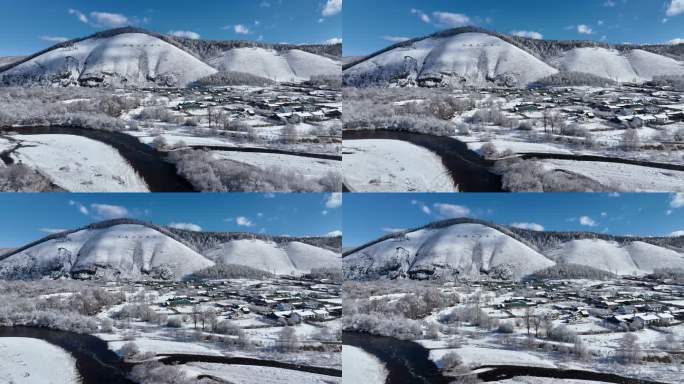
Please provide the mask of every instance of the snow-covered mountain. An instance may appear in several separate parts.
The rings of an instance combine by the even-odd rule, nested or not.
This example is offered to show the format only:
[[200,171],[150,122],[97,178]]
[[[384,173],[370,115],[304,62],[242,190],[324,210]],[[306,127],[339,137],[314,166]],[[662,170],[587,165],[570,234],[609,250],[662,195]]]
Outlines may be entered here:
[[216,70],[184,50],[148,33],[123,31],[122,33],[94,36],[61,44],[39,54],[14,64],[0,73],[3,82],[14,84],[41,83],[66,86],[73,85],[95,86],[100,85],[123,85],[140,86],[154,84],[165,86],[184,86],[199,79],[214,74]]
[[54,277],[69,276],[95,276],[107,278],[140,278],[146,276],[155,278],[178,279],[196,271],[212,266],[214,263],[175,239],[153,228],[139,224],[118,224],[99,228],[88,228],[62,234],[17,251],[0,261],[0,278],[13,278],[25,276],[50,276]]
[[533,273],[558,264],[571,264],[582,265],[621,275],[640,275],[653,272],[657,268],[684,268],[684,250],[681,246],[682,238],[638,238],[620,237],[588,233],[556,233],[540,232],[511,228],[473,219],[455,219],[433,223],[427,226],[389,235],[344,253],[343,266],[345,276],[350,279],[385,278],[395,278],[404,277],[421,279],[463,277],[471,278],[483,275],[499,278],[521,279]]
[[340,254],[327,249],[321,248],[298,241],[294,241],[283,243],[278,243],[268,240],[256,239],[241,239],[231,240],[208,250],[204,254],[209,258],[220,264],[236,264],[245,265],[257,269],[282,275],[299,274],[309,273],[313,268],[341,268]]
[[439,86],[443,85],[460,86],[498,86],[523,87],[559,72],[574,72],[587,73],[607,79],[622,82],[641,82],[650,80],[659,75],[684,75],[684,50],[676,46],[642,46],[622,45],[616,46],[597,42],[577,41],[551,41],[509,36],[473,27],[466,27],[443,31],[432,35],[399,43],[365,57],[346,64],[344,68],[344,82],[349,85],[361,86],[375,84]]
[[342,63],[334,54],[342,49],[336,46],[318,45],[305,45],[301,46],[264,44],[256,42],[232,41],[218,42],[186,39],[163,35],[137,28],[126,27],[97,33],[87,37],[63,42],[26,58],[0,63],[0,83],[16,85],[31,85],[36,84],[70,86],[74,85],[89,86],[113,85],[122,86],[147,86],[152,85],[182,87],[220,71],[247,73],[278,81],[305,81],[316,75],[340,75]]
[[281,51],[259,47],[243,47],[239,48],[232,48],[209,60],[208,63],[221,72],[243,72],[280,82],[286,81],[291,82],[296,82],[308,80],[313,76],[322,75],[340,75],[342,66],[339,61],[323,56],[296,49]]
[[[340,268],[340,254],[331,247],[314,245],[326,240],[315,238],[293,238],[289,241],[281,237],[270,237],[258,234],[197,232],[192,234],[188,231],[174,229],[132,219],[118,219],[92,224],[82,228],[51,235],[0,255],[0,279],[38,277],[71,277],[84,278],[89,277],[114,278],[118,277],[131,279],[148,278],[179,279],[198,271],[219,264],[243,265],[278,274],[302,274],[310,272],[314,268]],[[205,249],[199,246],[198,238],[209,242],[213,245]]]

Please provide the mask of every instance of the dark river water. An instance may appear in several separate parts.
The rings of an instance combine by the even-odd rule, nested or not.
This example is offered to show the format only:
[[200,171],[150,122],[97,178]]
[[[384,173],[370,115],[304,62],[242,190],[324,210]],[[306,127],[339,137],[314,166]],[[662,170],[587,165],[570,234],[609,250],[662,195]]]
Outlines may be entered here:
[[[118,355],[108,349],[107,343],[94,336],[41,328],[16,326],[18,327],[0,327],[0,337],[18,337],[39,339],[62,348],[71,354],[76,361],[76,367],[83,380],[82,384],[134,384],[126,377],[134,365],[123,362]],[[161,362],[165,364],[183,364],[191,362],[199,362],[258,366],[279,368],[335,377],[341,377],[343,372],[339,369],[292,364],[274,361],[237,357],[211,356],[177,354],[159,355]]]
[[194,189],[191,184],[177,173],[175,165],[165,161],[165,155],[148,145],[142,143],[135,137],[123,133],[75,127],[58,126],[50,127],[10,127],[0,128],[0,133],[5,134],[12,132],[25,135],[59,134],[81,136],[104,143],[114,148],[120,153],[145,181],[152,192],[193,192]]
[[257,153],[278,154],[318,159],[336,161],[342,161],[342,156],[338,155],[313,153],[290,151],[283,150],[272,148],[246,147],[234,147],[218,146],[196,145],[192,145],[192,149],[202,149],[216,151],[236,152]]
[[381,139],[405,141],[429,150],[438,155],[449,172],[454,182],[462,192],[502,192],[501,176],[491,173],[490,169],[493,163],[483,158],[475,152],[470,150],[464,142],[448,137],[400,131],[382,130],[349,130],[343,132],[343,141],[358,140]]
[[60,347],[69,352],[76,359],[76,367],[83,380],[82,384],[134,384],[131,380],[126,378],[131,366],[122,362],[116,354],[108,349],[107,343],[93,336],[41,328],[25,327],[0,327],[0,337],[18,337],[39,339]]
[[547,159],[568,160],[579,161],[600,162],[624,164],[642,166],[667,170],[684,171],[684,166],[682,165],[662,163],[657,163],[645,161],[635,160],[589,155],[560,154],[550,153],[523,153],[520,157],[524,159]]
[[[370,335],[353,332],[344,332],[343,337],[344,344],[357,347],[376,357],[384,364],[389,373],[385,384],[435,383],[440,384],[449,383],[454,380],[443,375],[430,359],[428,350],[416,342],[399,340],[394,338]],[[473,369],[484,369],[478,375],[479,379],[486,382],[493,382],[523,376],[563,379],[588,380],[608,383],[623,384],[665,384],[660,382],[623,377],[616,374],[579,370],[565,370],[554,368],[541,368],[524,366],[504,365],[483,365]]]

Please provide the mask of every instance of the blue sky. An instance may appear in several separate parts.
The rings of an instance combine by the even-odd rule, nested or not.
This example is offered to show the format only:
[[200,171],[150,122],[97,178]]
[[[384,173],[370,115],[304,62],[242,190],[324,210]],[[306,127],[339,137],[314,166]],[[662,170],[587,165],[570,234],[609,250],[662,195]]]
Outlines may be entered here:
[[340,194],[309,193],[295,194],[270,194],[248,193],[214,194],[77,194],[55,193],[32,194],[20,193],[16,194],[4,193],[0,195],[0,210],[3,218],[0,222],[0,247],[15,247],[40,238],[56,230],[76,228],[100,220],[122,217],[130,217],[165,225],[173,224],[187,228],[198,226],[207,231],[227,231],[260,232],[276,235],[322,235],[341,230],[342,215]]
[[344,222],[343,229],[345,246],[359,245],[383,235],[393,230],[417,227],[441,219],[468,216],[508,225],[515,224],[522,227],[559,231],[588,231],[627,235],[669,235],[677,231],[684,231],[684,194],[646,194],[534,193],[494,194],[483,193],[467,194],[358,194],[345,194],[343,212]]
[[475,25],[505,33],[522,32],[531,35],[538,34],[548,39],[567,39],[602,40],[613,43],[664,43],[676,39],[684,39],[684,0],[485,0],[379,0],[375,1],[357,0],[346,0],[344,12],[344,55],[349,56],[368,54],[404,38],[424,36],[439,30],[466,25]]
[[131,25],[163,33],[183,31],[188,35],[197,34],[203,38],[219,40],[233,39],[248,40],[261,40],[276,43],[319,43],[331,39],[342,37],[342,25],[341,0],[205,0],[197,1],[163,0],[127,1],[119,0],[62,0],[58,1],[40,0],[0,0],[0,56],[27,55],[48,47],[61,40],[89,35],[99,30]]

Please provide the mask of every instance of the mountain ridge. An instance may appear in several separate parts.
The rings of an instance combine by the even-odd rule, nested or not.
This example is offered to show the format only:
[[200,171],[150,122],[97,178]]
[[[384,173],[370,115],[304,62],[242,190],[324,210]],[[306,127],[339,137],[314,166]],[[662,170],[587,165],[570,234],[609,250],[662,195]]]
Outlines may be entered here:
[[133,27],[124,27],[99,32],[59,43],[16,61],[0,66],[0,80],[6,85],[20,85],[103,86],[118,85],[146,86],[152,84],[159,86],[183,87],[221,71],[243,72],[278,81],[305,81],[316,75],[336,75],[341,72],[341,44],[335,44],[273,44],[255,41],[237,40],[197,40],[167,35]]
[[652,80],[658,76],[684,76],[684,44],[674,45],[654,45],[616,44],[584,40],[542,40],[516,36],[511,36],[477,27],[462,27],[442,31],[393,44],[359,59],[347,62],[342,66],[344,83],[349,86],[406,85],[433,86],[485,86],[526,87],[561,73],[580,73],[593,75],[610,81],[639,83]]
[[474,276],[482,274],[519,279],[551,266],[568,264],[582,265],[617,274],[644,274],[663,267],[684,268],[684,237],[640,237],[620,236],[590,232],[546,232],[521,229],[472,218],[457,218],[434,222],[418,227],[386,235],[355,248],[345,250],[342,257],[345,276],[352,279],[376,277],[420,276],[424,278],[431,276]]

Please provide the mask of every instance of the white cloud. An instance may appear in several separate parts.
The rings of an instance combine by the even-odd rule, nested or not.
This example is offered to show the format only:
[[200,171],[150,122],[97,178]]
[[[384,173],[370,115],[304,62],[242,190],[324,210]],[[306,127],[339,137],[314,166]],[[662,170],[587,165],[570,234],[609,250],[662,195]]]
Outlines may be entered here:
[[668,40],[668,44],[674,45],[683,44],[684,44],[684,38],[675,38],[677,39],[673,39],[669,41]]
[[585,34],[593,34],[593,32],[592,28],[587,25],[583,24],[579,24],[581,25],[577,25],[577,29],[578,33]]
[[670,234],[671,237],[677,237],[684,236],[684,230],[679,230],[681,231],[675,231]]
[[275,193],[267,192],[269,193],[264,193],[263,197],[267,199],[271,199],[276,197],[276,194]]
[[394,228],[386,227],[381,229],[383,230],[381,231],[388,233],[394,233],[401,232],[405,230],[404,228]]
[[92,18],[98,26],[109,27],[120,27],[129,24],[129,19],[124,15],[115,13],[101,12],[94,11],[90,13],[91,20]]
[[608,196],[609,197],[617,198],[621,196],[621,194],[617,192],[611,192],[613,193],[609,193]]
[[328,232],[326,235],[326,236],[331,237],[338,237],[342,236],[342,231],[338,230],[333,230],[335,231]]
[[382,39],[387,41],[394,42],[403,42],[409,40],[410,40],[410,38],[401,36],[391,36],[385,35],[387,36],[382,36]]
[[464,26],[470,23],[470,18],[463,14],[438,11],[432,13],[433,16],[439,24],[450,27],[457,27]]
[[331,193],[328,198],[325,204],[326,208],[332,209],[339,208],[342,204],[342,193],[337,192],[335,193]]
[[599,26],[603,25],[604,23],[604,21],[602,20],[598,20],[597,23]]
[[129,212],[127,208],[122,206],[106,204],[91,204],[90,208],[92,215],[96,218],[108,219],[121,218],[128,216]]
[[432,214],[431,213],[431,208],[424,204],[421,204],[421,208],[422,212],[428,215]]
[[328,214],[328,210],[324,210],[320,213],[325,216],[326,215]]
[[513,31],[512,30],[511,35],[522,37],[525,37],[539,40],[543,39],[543,35],[541,33],[533,31]]
[[411,9],[411,14],[417,15],[421,21],[425,22],[426,23],[430,23],[431,21],[430,17],[425,13],[422,11],[418,9]]
[[606,7],[615,7],[616,5],[616,3],[614,1],[610,0],[606,0],[603,5]]
[[322,15],[327,17],[335,15],[341,12],[342,10],[342,0],[327,0],[327,1],[322,11]]
[[263,1],[258,5],[262,8],[267,8],[271,7],[271,3],[268,1]]
[[445,218],[455,218],[467,216],[470,214],[470,209],[464,206],[459,205],[439,203],[435,203],[433,206],[436,212],[441,216]]
[[579,218],[579,223],[584,226],[594,227],[598,225],[597,224],[591,217],[587,216],[583,216]]
[[667,210],[665,214],[669,216],[670,215],[674,212],[671,210]]
[[330,39],[329,39],[325,41],[324,40],[324,44],[332,45],[335,44],[341,44],[343,41],[343,39],[339,37],[335,37]]
[[672,199],[670,202],[670,207],[675,208],[679,208],[684,207],[684,193],[677,193],[672,195]]
[[57,43],[65,42],[69,40],[69,38],[60,36],[41,36],[40,39],[44,41],[50,42]]
[[168,224],[169,227],[179,229],[193,231],[198,232],[202,230],[202,227],[196,224],[192,223],[173,222]]
[[666,12],[667,16],[671,16],[670,17],[679,15],[683,13],[684,13],[684,0],[671,0],[671,1]]
[[251,220],[246,217],[242,216],[238,216],[235,220],[236,224],[240,226],[251,227],[255,226],[254,225],[254,224]]
[[69,14],[74,15],[83,23],[89,23],[89,21],[86,15],[80,11],[75,9],[69,9],[68,12]]
[[607,212],[601,212],[601,217],[607,217],[608,213],[607,215]]
[[66,229],[50,228],[39,228],[39,231],[48,234],[54,234],[64,232],[66,231]]
[[198,40],[201,36],[197,33],[192,31],[184,31],[180,30],[178,31],[170,31],[169,34],[173,36],[186,38]]
[[237,24],[233,26],[233,28],[234,32],[240,34],[249,34],[250,32],[249,28],[248,28],[241,24]]
[[72,200],[70,200],[69,203],[70,206],[76,206],[80,213],[84,215],[88,215],[89,213],[88,208],[84,205],[79,202]]
[[545,227],[541,225],[536,223],[520,222],[518,223],[512,223],[511,226],[516,228],[525,229],[536,231],[544,231]]

